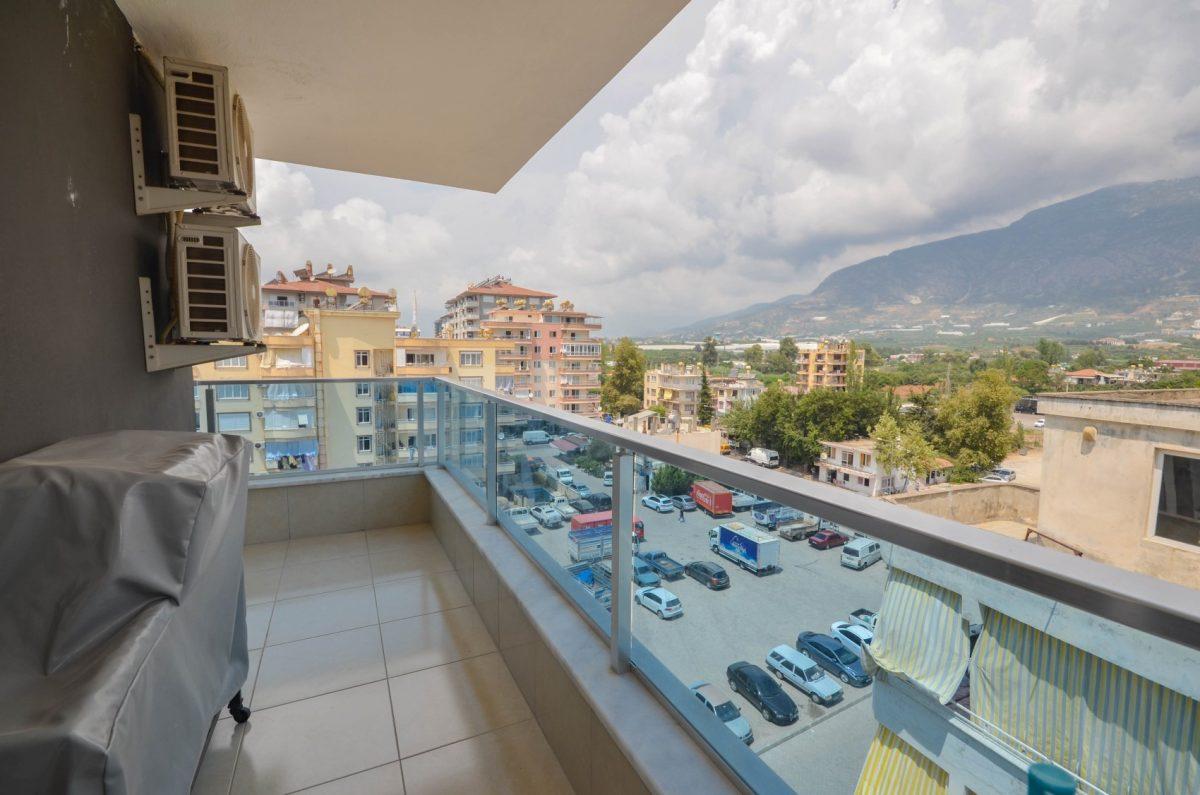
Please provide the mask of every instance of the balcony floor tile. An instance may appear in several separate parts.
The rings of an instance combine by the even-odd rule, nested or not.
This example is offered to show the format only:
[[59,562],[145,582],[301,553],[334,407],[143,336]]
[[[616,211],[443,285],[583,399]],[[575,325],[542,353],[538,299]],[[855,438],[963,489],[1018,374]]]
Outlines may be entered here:
[[255,693],[254,707],[261,709],[381,680],[386,677],[379,631],[375,625],[269,647],[264,650]]
[[457,574],[451,571],[377,583],[375,587],[380,621],[387,622],[453,609],[470,604],[470,599]]
[[574,792],[535,720],[529,720],[449,745],[404,760],[405,779],[409,795],[450,795],[469,792],[521,795],[535,795]]
[[277,599],[281,600],[371,585],[371,574],[369,561],[366,555],[338,558],[286,566],[282,571],[282,575],[279,585]]
[[271,645],[310,638],[378,623],[374,593],[371,587],[338,591],[276,602],[266,643]]
[[365,555],[367,551],[365,533],[361,532],[352,532],[316,536],[294,539],[288,543],[287,556],[285,565],[292,566],[324,560]]
[[381,626],[388,675],[393,676],[494,652],[496,648],[481,619],[473,606],[468,605],[455,609],[386,623]]

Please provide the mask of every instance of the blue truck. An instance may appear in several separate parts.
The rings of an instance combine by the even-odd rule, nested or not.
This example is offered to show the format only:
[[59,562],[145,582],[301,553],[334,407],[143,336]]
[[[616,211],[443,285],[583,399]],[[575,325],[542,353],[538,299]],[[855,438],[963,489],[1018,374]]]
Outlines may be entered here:
[[758,575],[780,570],[780,540],[762,531],[739,522],[731,522],[712,528],[709,532],[710,547],[713,552],[735,563],[740,567]]

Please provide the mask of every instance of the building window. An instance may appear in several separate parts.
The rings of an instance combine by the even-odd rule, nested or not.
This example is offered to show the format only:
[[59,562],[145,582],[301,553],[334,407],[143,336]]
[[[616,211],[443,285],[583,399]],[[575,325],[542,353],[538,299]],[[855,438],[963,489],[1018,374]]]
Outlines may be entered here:
[[549,336],[553,338],[558,336],[557,335],[557,331],[552,330],[549,332]]
[[536,338],[540,338],[540,330],[535,330],[533,333],[533,337]]
[[483,387],[483,376],[474,376],[472,377],[462,377],[458,380],[465,386],[481,388]]
[[354,360],[356,368],[365,368],[369,367],[370,361],[370,352],[367,350],[354,350]]
[[248,365],[246,356],[239,356],[215,362],[214,366],[218,369],[245,369]]
[[372,437],[367,435],[357,436],[357,452],[362,453],[369,453],[372,449]]
[[194,427],[195,431],[200,432],[200,416],[199,412],[194,412]]
[[534,345],[533,350],[534,354],[539,354],[541,351],[541,346]]
[[863,468],[869,468],[871,464],[871,455],[862,452],[861,457],[861,464]]
[[1164,453],[1162,457],[1162,474],[1159,486],[1158,504],[1154,528],[1155,536],[1194,546],[1200,546],[1200,458]]
[[356,412],[356,422],[360,425],[371,423],[371,407],[357,407]]
[[460,366],[467,367],[479,367],[483,365],[483,355],[481,351],[462,351],[459,356],[460,362]]
[[356,385],[356,397],[361,398],[370,398],[371,394],[371,384],[368,382],[358,382]]
[[250,430],[250,412],[227,412],[217,414],[217,430],[222,433],[231,432],[245,432]]
[[215,396],[216,400],[249,400],[249,384],[217,384],[215,391]]
[[281,409],[269,408],[264,413],[264,430],[292,430],[311,427],[311,420],[312,412],[307,409]]
[[549,354],[553,355],[555,352],[555,347],[550,345],[549,350]]

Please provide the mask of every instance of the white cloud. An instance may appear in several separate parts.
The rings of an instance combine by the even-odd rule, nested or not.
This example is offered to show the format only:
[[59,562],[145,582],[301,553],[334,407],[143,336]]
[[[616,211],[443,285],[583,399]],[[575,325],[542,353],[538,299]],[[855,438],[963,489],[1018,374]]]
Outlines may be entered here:
[[253,235],[269,263],[348,262],[378,286],[420,290],[424,318],[468,281],[497,272],[570,297],[580,306],[605,316],[615,332],[647,332],[807,289],[835,267],[897,247],[1012,218],[1032,207],[1116,182],[1194,175],[1200,169],[1200,9],[1185,1],[1156,3],[1035,1],[998,3],[868,0],[719,0],[708,14],[702,35],[679,65],[636,105],[560,135],[591,138],[571,172],[538,170],[537,159],[496,197],[433,190],[420,207],[398,182],[395,203],[355,198],[323,208],[303,170],[264,162],[260,171],[260,207],[269,222]]

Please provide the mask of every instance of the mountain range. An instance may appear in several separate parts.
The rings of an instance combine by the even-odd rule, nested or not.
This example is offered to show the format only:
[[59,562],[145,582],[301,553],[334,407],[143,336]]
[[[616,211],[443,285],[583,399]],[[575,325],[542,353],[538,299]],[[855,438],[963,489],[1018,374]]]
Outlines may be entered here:
[[675,329],[671,334],[689,337],[712,333],[730,337],[820,334],[928,322],[951,314],[957,318],[1006,318],[1015,323],[1084,311],[1095,317],[1128,316],[1161,299],[1200,294],[1200,177],[1113,186],[1034,210],[1007,226],[906,248],[835,271],[808,294],[795,294]]

